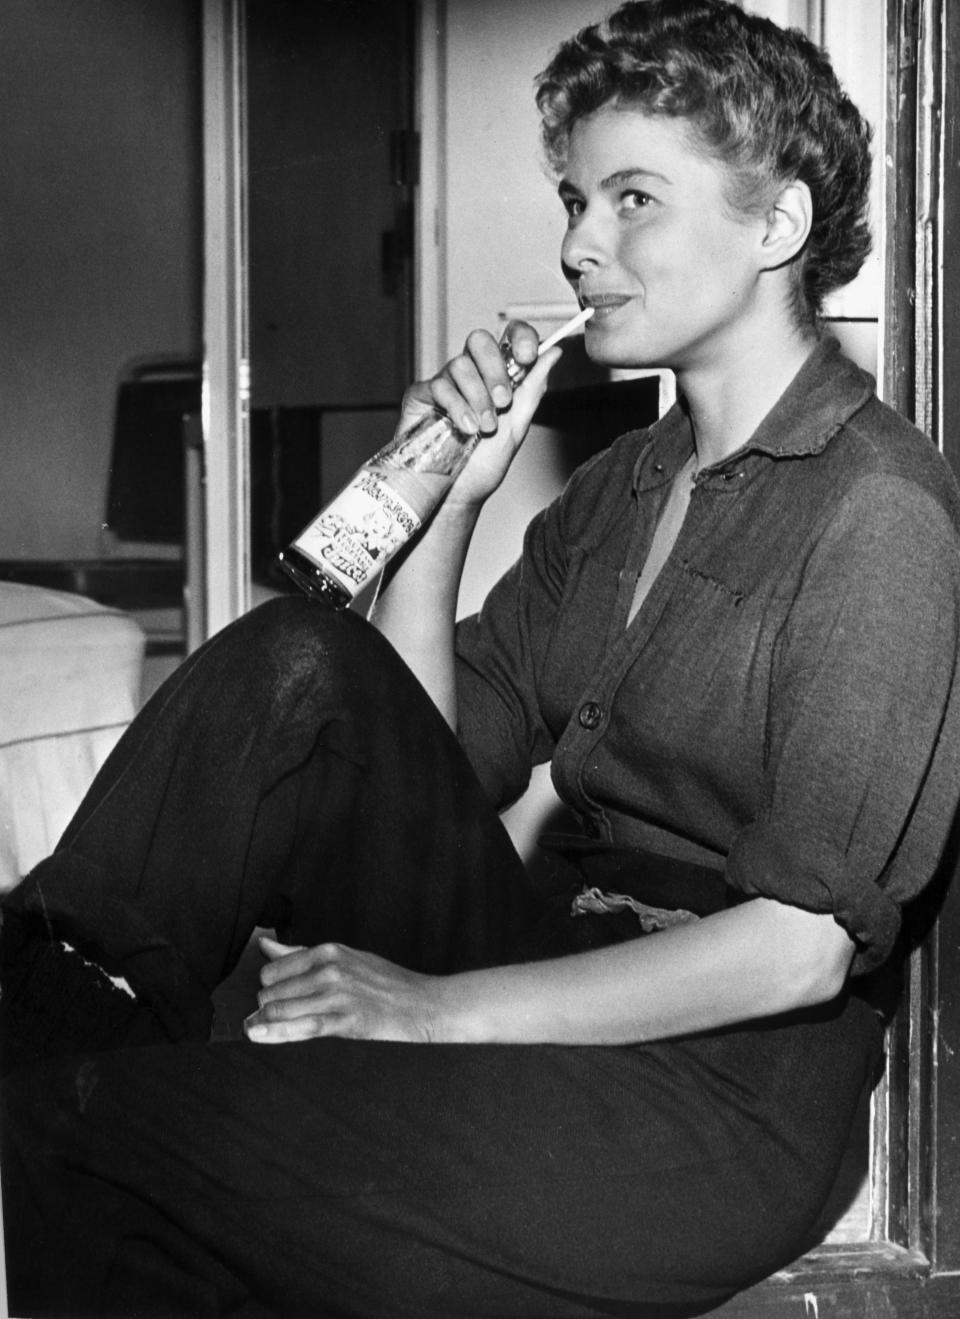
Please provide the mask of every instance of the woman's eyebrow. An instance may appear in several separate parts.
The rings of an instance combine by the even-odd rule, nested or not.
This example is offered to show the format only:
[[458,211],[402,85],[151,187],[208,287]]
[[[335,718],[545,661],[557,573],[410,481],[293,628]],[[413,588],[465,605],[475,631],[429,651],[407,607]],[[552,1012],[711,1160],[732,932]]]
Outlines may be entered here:
[[614,172],[602,179],[599,185],[601,190],[613,189],[635,181],[639,179],[654,179],[665,184],[669,185],[670,181],[666,176],[657,171],[642,167],[629,167]]
[[[636,166],[618,170],[601,179],[598,186],[601,191],[611,190],[642,179],[654,179],[670,187],[671,182],[668,177],[659,172],[644,167]],[[580,189],[567,179],[562,179],[558,186],[558,192],[561,197],[573,195],[580,196]]]

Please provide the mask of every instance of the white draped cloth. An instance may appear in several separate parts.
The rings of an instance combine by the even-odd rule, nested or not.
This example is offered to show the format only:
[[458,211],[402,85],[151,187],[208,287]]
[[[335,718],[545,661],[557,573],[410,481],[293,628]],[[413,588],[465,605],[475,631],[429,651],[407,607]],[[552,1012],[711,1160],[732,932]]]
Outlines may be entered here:
[[143,630],[133,618],[81,596],[13,583],[0,583],[0,893],[8,890],[53,849],[94,776],[139,706],[145,642]]

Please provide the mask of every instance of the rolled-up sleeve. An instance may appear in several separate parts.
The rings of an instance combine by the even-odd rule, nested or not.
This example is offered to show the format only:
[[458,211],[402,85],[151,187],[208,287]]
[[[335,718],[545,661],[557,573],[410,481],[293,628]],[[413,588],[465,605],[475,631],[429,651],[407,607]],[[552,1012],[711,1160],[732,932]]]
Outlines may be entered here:
[[838,508],[805,565],[801,585],[779,640],[766,734],[764,809],[735,837],[727,859],[728,882],[743,892],[771,897],[816,912],[830,912],[857,944],[853,972],[867,972],[885,961],[900,931],[902,908],[931,880],[941,856],[960,796],[960,716],[957,681],[960,616],[960,561],[956,531],[942,505],[924,490],[898,477],[874,476],[860,481]]

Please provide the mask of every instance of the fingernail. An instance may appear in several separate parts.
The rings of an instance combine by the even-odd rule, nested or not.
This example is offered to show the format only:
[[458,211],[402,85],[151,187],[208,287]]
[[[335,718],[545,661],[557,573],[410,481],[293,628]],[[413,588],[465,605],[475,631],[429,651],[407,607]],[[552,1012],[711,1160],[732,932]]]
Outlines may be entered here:
[[502,385],[496,385],[492,391],[492,397],[494,402],[498,408],[505,408],[510,405],[512,398],[512,393],[508,388]]
[[254,1041],[258,1041],[265,1040],[268,1036],[268,1028],[264,1025],[257,1024],[247,1028],[247,1034],[248,1038]]
[[480,429],[480,424],[475,415],[471,412],[466,412],[461,415],[460,429],[469,434],[476,434]]
[[483,412],[481,419],[482,425],[482,429],[488,431],[493,431],[497,429],[498,421],[495,413],[489,409]]
[[289,945],[269,936],[259,936],[259,942],[262,947],[269,946],[284,953],[299,951],[301,946],[297,945]]

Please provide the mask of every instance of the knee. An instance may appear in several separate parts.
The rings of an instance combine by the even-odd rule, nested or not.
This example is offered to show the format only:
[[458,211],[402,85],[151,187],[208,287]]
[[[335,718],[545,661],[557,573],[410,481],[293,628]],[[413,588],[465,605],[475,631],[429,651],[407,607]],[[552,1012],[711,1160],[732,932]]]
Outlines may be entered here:
[[348,610],[340,611],[299,596],[286,596],[270,600],[247,615],[249,628],[255,631],[257,643],[267,661],[281,673],[315,673],[320,666],[338,670],[346,662],[355,662],[374,646],[379,635],[361,616]]
[[306,691],[322,691],[327,702],[354,704],[362,693],[380,685],[391,670],[402,666],[393,648],[363,617],[349,610],[338,611],[299,596],[283,596],[259,606],[234,625],[237,631],[231,645],[244,665],[255,662],[259,680],[274,693],[274,699],[284,705],[294,702]]

